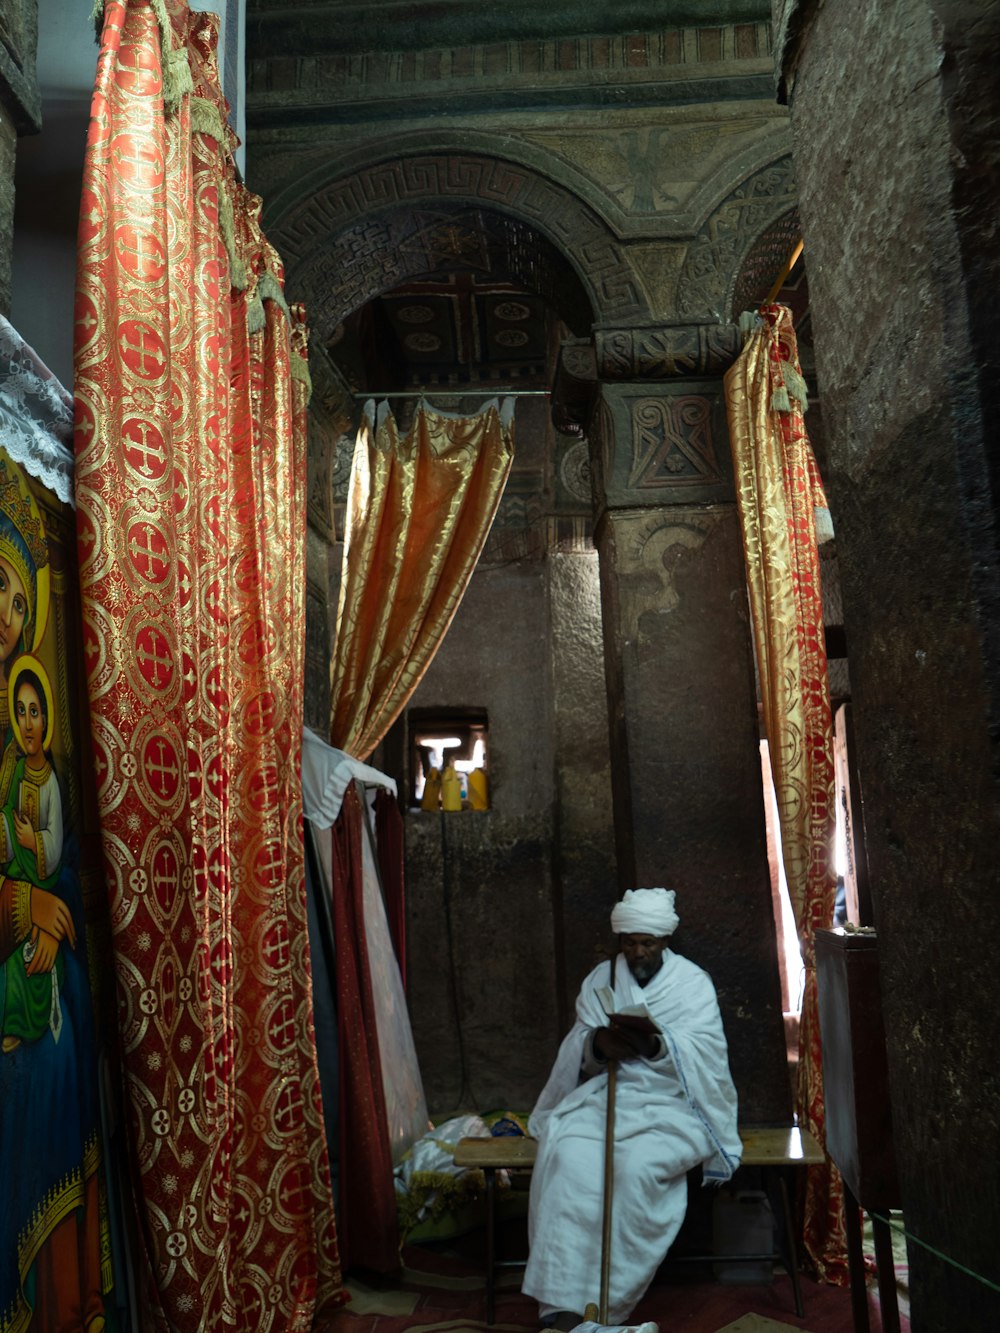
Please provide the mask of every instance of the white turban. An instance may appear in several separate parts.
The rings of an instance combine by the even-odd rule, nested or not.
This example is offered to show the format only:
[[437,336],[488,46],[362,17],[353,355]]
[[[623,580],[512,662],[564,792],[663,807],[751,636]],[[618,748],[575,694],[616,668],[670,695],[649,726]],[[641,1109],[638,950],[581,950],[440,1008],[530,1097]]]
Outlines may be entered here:
[[647,934],[660,937],[672,935],[679,924],[679,918],[674,908],[675,892],[661,887],[628,890],[621,901],[615,905],[611,915],[611,927],[616,934]]

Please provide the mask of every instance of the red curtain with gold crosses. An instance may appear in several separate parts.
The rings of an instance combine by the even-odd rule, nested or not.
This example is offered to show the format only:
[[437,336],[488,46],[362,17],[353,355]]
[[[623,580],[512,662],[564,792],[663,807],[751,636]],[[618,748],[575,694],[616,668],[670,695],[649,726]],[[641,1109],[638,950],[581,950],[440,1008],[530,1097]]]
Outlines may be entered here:
[[[797,1105],[800,1120],[823,1144],[825,1123],[814,933],[832,922],[836,885],[833,861],[835,818],[833,743],[815,514],[826,509],[826,500],[804,423],[805,392],[790,309],[779,304],[762,307],[756,326],[724,382],[763,708],[780,823],[783,863],[806,972],[800,1028]],[[847,1281],[842,1184],[831,1162],[808,1169],[804,1245],[817,1273],[828,1281]]]
[[340,1279],[313,1033],[305,900],[300,771],[304,636],[306,330],[301,312],[284,304],[281,264],[259,230],[259,202],[236,182],[215,57],[218,19],[179,0],[111,0],[106,6],[88,142],[80,225],[75,355],[78,542],[95,768],[111,911],[128,1109],[145,1270],[138,1283],[145,1328],[309,1330],[317,1309],[340,1298]]

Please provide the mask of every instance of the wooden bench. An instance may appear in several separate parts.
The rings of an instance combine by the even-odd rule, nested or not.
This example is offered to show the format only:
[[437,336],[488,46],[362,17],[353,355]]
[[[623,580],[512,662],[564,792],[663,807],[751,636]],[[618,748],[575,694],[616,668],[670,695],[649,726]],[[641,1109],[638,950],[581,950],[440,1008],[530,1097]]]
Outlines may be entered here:
[[[764,1128],[746,1127],[739,1130],[743,1146],[741,1167],[759,1167],[778,1222],[779,1248],[770,1254],[704,1255],[684,1256],[684,1262],[760,1262],[764,1260],[780,1265],[788,1272],[792,1282],[797,1316],[803,1318],[804,1314],[787,1181],[789,1171],[824,1162],[824,1153],[810,1132],[796,1127]],[[501,1267],[523,1266],[523,1261],[497,1261],[495,1254],[496,1226],[496,1172],[500,1170],[530,1172],[535,1164],[538,1143],[534,1138],[500,1136],[484,1138],[462,1138],[454,1151],[454,1162],[459,1167],[482,1170],[485,1178],[487,1220],[486,1261],[487,1324],[494,1322],[496,1270]]]

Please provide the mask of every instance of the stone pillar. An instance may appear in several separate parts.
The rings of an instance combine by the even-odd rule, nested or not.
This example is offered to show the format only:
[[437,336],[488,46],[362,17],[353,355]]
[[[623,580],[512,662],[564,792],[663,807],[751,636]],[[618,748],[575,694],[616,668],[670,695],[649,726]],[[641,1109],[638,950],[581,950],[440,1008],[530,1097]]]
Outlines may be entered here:
[[1000,11],[994,6],[908,0],[887,9],[857,0],[834,6],[786,3],[775,6],[780,78],[790,106],[826,444],[821,462],[837,534],[874,917],[877,928],[896,1149],[906,1228],[920,1242],[909,1245],[913,1328],[931,1330],[1000,1328],[1000,1296],[973,1275],[1000,1282],[996,1241],[1000,1180],[989,1146],[1000,1141],[1000,1076],[996,1059],[997,941],[1000,936],[1000,798],[1000,576],[997,501],[1000,472],[1000,354],[996,313],[1000,236],[995,224],[1000,168],[995,71],[1000,60]]
[[37,0],[9,0],[0,10],[0,313],[9,316],[11,293],[11,264],[15,186],[14,181],[16,142],[19,135],[38,132],[41,124],[40,102],[35,75],[35,55],[37,40]]
[[608,914],[616,880],[604,668],[598,560],[594,551],[570,553],[550,551],[546,559],[551,651],[551,685],[555,747],[553,893],[556,950],[555,957],[559,1030],[564,1033],[573,1022],[573,1005],[582,979],[608,951]]
[[[677,889],[682,924],[676,947],[710,971],[719,992],[743,1117],[747,1121],[781,1120],[790,1108],[766,842],[749,616],[721,381],[717,376],[676,378],[679,369],[707,370],[704,331],[686,329],[597,334],[597,370],[604,373],[590,432],[611,739],[616,848],[621,886],[662,884]],[[608,370],[648,370],[661,377],[610,382]],[[694,355],[674,355],[682,344]],[[622,354],[611,359],[609,344]]]

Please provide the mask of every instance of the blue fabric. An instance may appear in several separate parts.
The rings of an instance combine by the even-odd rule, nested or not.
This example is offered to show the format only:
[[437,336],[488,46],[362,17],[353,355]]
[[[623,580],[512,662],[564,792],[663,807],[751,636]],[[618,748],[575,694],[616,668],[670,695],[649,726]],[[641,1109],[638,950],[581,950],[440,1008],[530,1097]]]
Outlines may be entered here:
[[516,1122],[507,1117],[503,1117],[494,1123],[490,1130],[491,1136],[501,1137],[506,1136],[514,1137],[518,1136],[522,1137],[525,1136],[524,1131]]
[[3,1205],[0,1209],[0,1323],[17,1303],[20,1289],[18,1251],[42,1209],[83,1184],[84,1155],[95,1142],[99,1123],[93,1014],[86,965],[84,926],[79,881],[73,869],[65,867],[54,890],[71,905],[78,941],[75,951],[65,941],[59,948],[64,957],[64,974],[60,996],[63,1018],[58,1044],[48,1028],[36,1041],[25,1041],[8,1053],[0,1054],[0,1141],[3,1145]]

